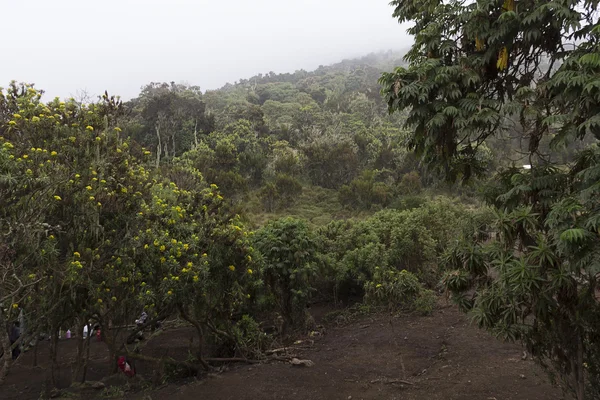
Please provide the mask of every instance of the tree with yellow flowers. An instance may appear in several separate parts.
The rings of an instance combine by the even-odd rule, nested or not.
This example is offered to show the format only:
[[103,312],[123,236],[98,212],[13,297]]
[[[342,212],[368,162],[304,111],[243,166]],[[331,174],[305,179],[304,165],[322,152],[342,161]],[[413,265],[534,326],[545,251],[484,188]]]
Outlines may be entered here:
[[[54,267],[57,260],[56,243],[56,232],[62,228],[52,224],[48,217],[62,200],[58,189],[63,178],[56,174],[58,150],[51,142],[52,135],[42,135],[39,141],[34,139],[37,133],[55,129],[61,116],[40,103],[41,94],[29,86],[12,83],[6,91],[0,90],[0,187],[0,306],[0,327],[15,321],[21,309],[28,309],[33,302],[38,316],[45,315],[45,311],[58,310],[62,305],[38,294],[45,293],[50,281],[63,273]],[[0,341],[4,354],[10,354],[10,343],[5,329],[0,331]],[[5,378],[11,363],[10,357],[3,357],[0,372],[0,383]],[[67,112],[66,106],[59,104],[63,108],[62,115]]]
[[[254,251],[249,242],[250,234],[243,227],[239,217],[228,211],[216,185],[184,189],[173,182],[156,184],[152,189],[152,200],[143,205],[139,216],[144,220],[136,237],[137,243],[133,257],[137,265],[144,266],[142,286],[147,289],[140,295],[140,301],[148,308],[152,309],[161,304],[168,309],[175,310],[197,330],[199,347],[196,356],[198,361],[206,366],[202,359],[202,343],[211,336],[227,340],[233,340],[232,325],[237,313],[254,300],[254,293],[260,283],[255,273]],[[200,172],[186,166],[174,165],[173,171],[182,185],[195,178],[201,182]]]
[[[74,326],[79,332],[90,319],[100,324],[109,352],[110,369],[115,370],[117,353],[128,351],[117,327],[127,325],[144,309],[158,318],[178,313],[199,330],[197,362],[203,365],[201,346],[208,335],[232,340],[231,327],[237,314],[254,298],[254,290],[260,282],[253,273],[255,266],[248,232],[243,228],[239,218],[228,209],[216,186],[205,184],[200,173],[183,160],[157,171],[151,166],[150,153],[123,136],[118,125],[121,114],[121,101],[106,94],[96,103],[84,105],[56,99],[46,104],[41,102],[41,93],[31,86],[12,84],[6,92],[1,91],[0,152],[0,226],[5,233],[0,238],[0,267],[3,273],[0,288],[2,322],[11,321],[22,308],[31,324],[27,338],[43,330],[52,335],[52,357],[55,362],[58,332],[61,326]],[[74,379],[85,379],[84,342],[80,340]],[[11,352],[8,338],[2,333],[2,345],[6,355]],[[4,377],[11,361],[5,356],[2,372]]]

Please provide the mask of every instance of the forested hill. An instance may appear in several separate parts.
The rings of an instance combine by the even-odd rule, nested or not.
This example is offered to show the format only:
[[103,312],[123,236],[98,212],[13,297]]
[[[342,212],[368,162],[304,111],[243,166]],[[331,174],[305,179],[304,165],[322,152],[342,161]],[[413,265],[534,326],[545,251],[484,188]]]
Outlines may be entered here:
[[265,75],[260,74],[249,79],[243,79],[233,84],[228,84],[218,90],[206,92],[205,97],[208,112],[215,116],[218,129],[240,119],[246,119],[259,125],[264,121],[271,132],[275,132],[285,126],[292,130],[305,130],[314,126],[321,126],[331,121],[325,118],[325,114],[359,114],[361,120],[370,126],[381,122],[381,118],[387,114],[380,92],[378,81],[382,73],[402,64],[402,53],[391,52],[372,54],[361,58],[348,60],[329,66],[322,66],[311,72],[300,70],[293,73],[276,74],[272,72]]
[[[229,83],[217,91],[221,91],[231,89],[237,86],[243,86],[250,88],[254,85],[260,85],[270,83],[280,83],[284,82],[291,83],[295,85],[308,78],[321,77],[331,74],[337,74],[341,73],[346,74],[359,70],[365,73],[371,73],[368,83],[371,86],[375,85],[382,72],[390,70],[397,66],[404,64],[403,58],[405,51],[389,51],[385,52],[373,53],[358,58],[346,59],[338,63],[326,66],[321,65],[316,70],[309,72],[303,70],[299,70],[293,73],[280,73],[270,72],[266,74],[259,74],[248,79],[241,79],[233,84]],[[328,86],[325,82],[322,86]],[[376,92],[379,93],[379,87]]]
[[[375,209],[391,205],[400,193],[408,194],[420,191],[421,183],[414,159],[403,149],[402,114],[389,115],[380,94],[378,80],[382,73],[402,63],[402,54],[388,51],[321,67],[311,72],[303,71],[281,74],[270,73],[241,80],[217,90],[202,93],[199,88],[173,84],[151,84],[144,88],[139,97],[128,103],[130,111],[124,129],[138,142],[155,152],[160,141],[160,151],[156,154],[159,165],[175,157],[185,160],[201,171],[207,182],[217,184],[229,200],[243,205],[251,214],[279,212],[293,206],[303,196],[325,198],[331,211]],[[320,202],[315,198],[305,198],[307,202]]]
[[[416,197],[424,188],[430,192],[449,189],[432,174],[427,173],[406,146],[410,132],[404,130],[405,113],[389,114],[380,92],[379,79],[383,73],[403,64],[402,53],[389,51],[321,67],[311,72],[301,70],[291,73],[259,75],[227,85],[217,90],[204,92],[198,87],[170,83],[152,83],[143,88],[139,96],[126,104],[128,110],[122,123],[125,133],[154,153],[158,167],[175,159],[199,169],[207,183],[216,183],[228,200],[258,223],[278,215],[294,215],[317,223],[388,207],[401,208],[417,205],[422,199]],[[516,132],[499,130],[495,136],[477,147],[476,155],[468,167],[475,173],[513,165],[519,167],[530,162]],[[541,153],[547,153],[552,135],[545,135],[540,144]],[[554,153],[553,157],[567,159],[576,148]],[[464,193],[468,188],[454,186],[451,191]]]
[[[94,102],[57,98],[43,103],[42,92],[30,84],[13,82],[0,90],[0,234],[0,325],[10,329],[0,329],[0,380],[15,399],[23,389],[47,399],[60,387],[87,389],[86,376],[98,376],[97,360],[105,360],[111,376],[129,358],[154,367],[153,383],[203,375],[232,362],[302,361],[275,349],[302,337],[357,353],[364,360],[404,372],[404,364],[385,357],[372,360],[369,346],[390,343],[388,353],[394,358],[392,319],[424,330],[425,336],[409,337],[409,344],[432,335],[415,313],[432,314],[428,323],[455,323],[436,310],[442,290],[475,324],[502,339],[521,342],[527,357],[541,365],[565,393],[579,400],[600,399],[600,105],[600,0],[436,2],[392,0],[394,19],[407,24],[415,42],[407,53],[408,69],[395,52],[376,54],[307,72],[259,75],[205,93],[200,87],[171,83],[149,83],[128,103],[106,93]],[[350,318],[383,312],[392,332],[380,341],[354,348],[333,329],[328,339],[309,311],[316,302],[336,310],[321,321],[347,327]],[[45,372],[32,384],[30,363],[17,360],[15,374],[8,374],[21,344],[35,343],[34,364],[41,332],[51,336]],[[80,338],[70,352],[57,343],[61,329],[79,333],[89,323],[98,324],[104,351],[90,355],[91,342]],[[401,383],[420,389],[435,375],[419,376],[424,360],[414,358],[413,369]],[[453,379],[436,387],[436,397],[452,397],[458,371],[437,373]],[[179,351],[157,359],[180,328]],[[489,375],[474,395],[501,395],[489,383]],[[491,374],[512,386],[526,375]],[[436,354],[444,343],[430,340],[426,353]],[[131,398],[134,387],[147,387],[142,378],[122,392]],[[473,346],[455,346],[446,356],[454,357]],[[154,330],[150,338],[133,344],[145,328]],[[148,319],[129,330],[143,308]],[[501,366],[516,365],[503,349]],[[521,391],[512,397],[548,399]],[[345,369],[337,375],[342,379],[358,371]],[[315,371],[330,368],[317,358]],[[354,381],[351,394],[363,383]],[[118,393],[108,385],[104,394]]]

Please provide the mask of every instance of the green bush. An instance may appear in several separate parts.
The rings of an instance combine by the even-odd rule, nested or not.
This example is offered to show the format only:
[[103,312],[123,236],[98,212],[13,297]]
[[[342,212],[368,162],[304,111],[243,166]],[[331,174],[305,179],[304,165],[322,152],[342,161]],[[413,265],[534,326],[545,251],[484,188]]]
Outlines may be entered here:
[[412,172],[402,175],[400,186],[403,193],[413,195],[420,193],[422,189],[421,179],[417,171],[412,171]]
[[425,204],[427,201],[426,197],[414,195],[409,195],[395,200],[390,204],[390,208],[401,211],[406,210],[410,210],[418,208]]
[[256,359],[260,357],[263,351],[267,349],[269,342],[269,336],[264,333],[257,322],[250,315],[243,315],[240,321],[237,322],[232,329],[235,340],[236,350],[241,353],[242,356],[253,359]]
[[433,311],[437,302],[437,297],[433,291],[427,289],[423,289],[416,298],[414,306],[415,306],[415,311],[419,312],[420,314],[427,315],[431,314]]
[[447,250],[465,228],[471,212],[451,200],[442,197],[424,202],[420,207],[409,210],[383,210],[362,221],[334,221],[319,230],[327,263],[335,278],[335,296],[342,300],[348,296],[362,294],[366,282],[374,280],[375,265],[384,270],[406,270],[415,275],[419,282],[428,288],[433,289],[439,284],[442,272],[438,266],[439,262],[446,254]]
[[372,280],[365,283],[365,303],[379,307],[383,307],[390,311],[411,311],[416,310],[420,312],[427,312],[432,310],[435,303],[433,292],[425,290],[415,275],[405,270],[399,271],[392,269],[383,269],[377,266]]
[[284,173],[278,173],[275,177],[273,181],[266,182],[259,192],[259,196],[263,204],[264,210],[267,212],[273,212],[279,209],[292,205],[302,193],[303,187],[299,180],[292,176]]
[[392,189],[387,183],[380,181],[381,171],[373,170],[364,170],[359,177],[355,178],[347,185],[342,186],[338,193],[338,199],[342,205],[358,209],[368,210],[374,207],[384,207],[388,205],[392,199]]
[[272,212],[276,209],[280,195],[275,184],[268,181],[261,189],[259,193],[259,196],[263,204],[264,210],[267,212]]
[[302,185],[297,179],[290,175],[282,173],[277,173],[275,180],[275,185],[280,196],[282,201],[283,206],[291,204],[302,192]]
[[269,223],[257,231],[254,237],[254,243],[258,251],[262,254],[263,262],[262,273],[268,292],[276,299],[279,311],[288,325],[294,325],[302,321],[303,313],[313,288],[310,283],[311,278],[317,273],[318,249],[317,237],[304,221],[291,218],[284,218]]

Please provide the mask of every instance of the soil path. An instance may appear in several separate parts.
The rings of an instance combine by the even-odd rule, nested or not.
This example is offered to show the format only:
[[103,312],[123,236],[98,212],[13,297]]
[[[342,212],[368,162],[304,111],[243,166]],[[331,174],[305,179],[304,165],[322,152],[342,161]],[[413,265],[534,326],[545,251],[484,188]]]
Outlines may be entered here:
[[[551,386],[545,374],[531,360],[522,360],[522,351],[519,345],[503,343],[470,325],[465,316],[452,307],[442,307],[428,317],[404,316],[391,319],[385,316],[364,317],[343,326],[330,326],[324,336],[315,338],[313,346],[295,352],[299,358],[314,361],[314,367],[294,367],[285,362],[254,365],[235,365],[220,374],[186,383],[172,384],[157,390],[149,388],[138,393],[126,393],[117,388],[83,393],[69,393],[67,398],[118,398],[144,400],[160,399],[183,400],[201,399],[224,400],[330,399],[357,400],[361,399],[444,400],[563,400],[562,391]],[[20,358],[0,391],[0,400],[19,400],[38,399],[43,386],[45,373],[41,367],[32,367],[32,352],[27,352]],[[157,357],[166,355],[181,359],[187,355],[193,330],[186,327],[165,332],[150,343],[144,353]],[[74,358],[76,344],[74,340],[64,340],[59,343],[60,368],[58,372],[59,386],[64,389],[70,385],[70,363]],[[88,380],[100,380],[106,375],[108,359],[105,344],[93,340]],[[154,365],[138,365],[138,373],[147,378],[152,376]],[[44,368],[48,357],[47,343],[39,351],[40,366]],[[313,310],[317,320],[327,310]],[[115,383],[123,383],[124,376]]]
[[[316,340],[313,348],[297,352],[299,358],[313,360],[314,368],[294,367],[285,363],[233,367],[229,372],[183,386],[169,386],[158,391],[137,394],[136,398],[148,400],[165,398],[182,400],[195,399],[233,400],[276,399],[347,399],[458,400],[544,400],[563,399],[561,391],[551,386],[545,374],[531,361],[522,360],[522,349],[516,345],[503,343],[470,325],[465,317],[453,308],[443,308],[428,317],[410,316],[391,319],[381,316],[361,319],[346,326],[329,329],[325,336]],[[412,384],[403,384],[397,380],[405,380]]]

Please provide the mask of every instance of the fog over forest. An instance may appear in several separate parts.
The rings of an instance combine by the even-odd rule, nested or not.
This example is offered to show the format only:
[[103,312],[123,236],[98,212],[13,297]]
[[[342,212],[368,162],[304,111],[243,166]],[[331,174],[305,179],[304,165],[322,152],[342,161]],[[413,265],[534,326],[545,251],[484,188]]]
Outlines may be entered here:
[[308,0],[304,1],[82,0],[0,0],[3,33],[0,68],[0,400],[31,400],[55,398],[213,400],[300,399],[480,399],[579,400],[600,399],[600,17],[600,0]]
[[388,0],[310,0],[298,2],[271,0],[218,2],[205,0],[142,1],[134,0],[107,0],[99,2],[64,0],[53,2],[32,0],[28,1],[3,1],[0,5],[4,32],[18,32],[18,40],[0,40],[0,50],[4,56],[0,73],[0,82],[13,80],[33,82],[50,96],[67,97],[85,89],[94,96],[108,90],[127,99],[135,96],[143,85],[151,81],[184,82],[206,89],[215,89],[229,82],[271,71],[281,73],[304,69],[308,70],[374,51],[407,48],[411,40],[390,14]]

